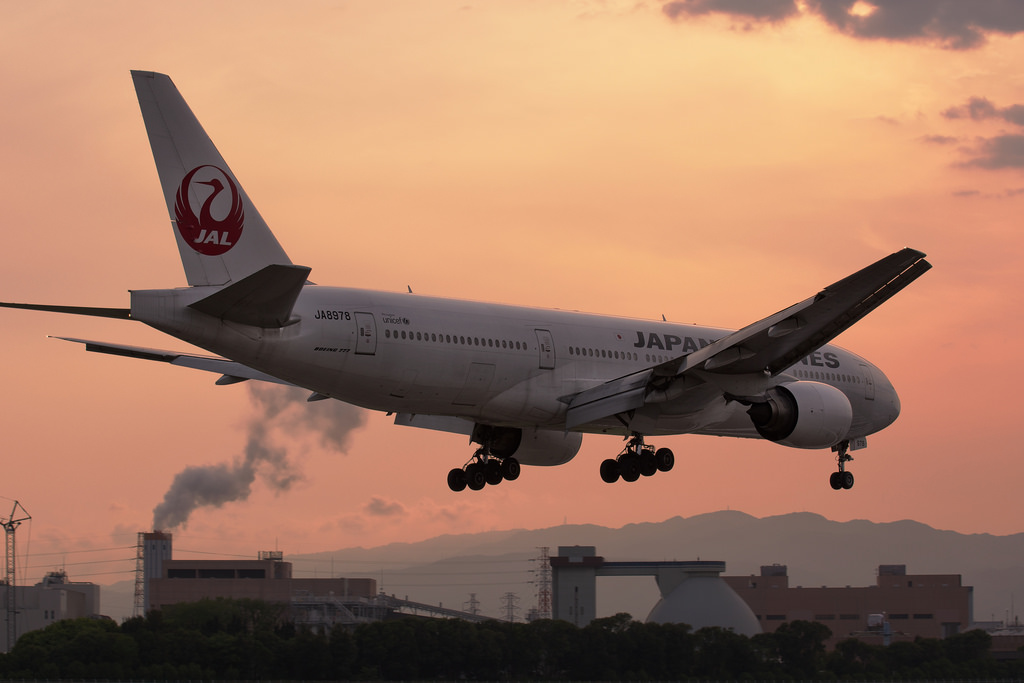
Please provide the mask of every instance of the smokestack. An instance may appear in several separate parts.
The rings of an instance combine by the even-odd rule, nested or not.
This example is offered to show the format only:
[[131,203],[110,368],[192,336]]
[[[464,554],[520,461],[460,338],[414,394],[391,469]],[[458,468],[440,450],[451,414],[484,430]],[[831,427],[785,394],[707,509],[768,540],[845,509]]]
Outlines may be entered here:
[[143,533],[143,562],[144,566],[143,615],[150,611],[150,578],[163,578],[163,561],[172,559],[172,534],[156,530],[150,533]]

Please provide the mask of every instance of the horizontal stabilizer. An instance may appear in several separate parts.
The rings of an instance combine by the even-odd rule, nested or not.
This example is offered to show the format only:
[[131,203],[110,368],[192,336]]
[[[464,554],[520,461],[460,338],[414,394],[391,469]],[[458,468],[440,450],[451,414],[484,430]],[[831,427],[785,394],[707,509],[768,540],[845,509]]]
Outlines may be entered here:
[[53,305],[0,302],[0,307],[61,313],[121,319],[131,319],[130,309],[122,308],[83,307],[77,306]]
[[191,308],[216,318],[241,324],[267,328],[280,328],[289,324],[293,307],[311,271],[309,267],[289,265],[269,265],[237,282],[224,287],[213,294],[190,305]]
[[[257,380],[289,386],[294,386],[293,384],[236,362],[213,356],[203,356],[163,350],[64,337],[54,337],[61,340],[84,344],[87,351],[153,361],[164,362],[177,366],[212,372],[224,376],[216,382],[220,385],[234,383],[245,380]],[[231,378],[225,381],[224,377]]]

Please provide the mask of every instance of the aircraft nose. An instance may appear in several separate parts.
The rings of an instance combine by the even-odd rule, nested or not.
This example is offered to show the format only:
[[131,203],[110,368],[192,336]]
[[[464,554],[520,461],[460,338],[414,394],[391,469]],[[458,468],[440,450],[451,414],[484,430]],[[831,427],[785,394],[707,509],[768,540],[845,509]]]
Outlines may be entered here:
[[886,423],[886,426],[891,425],[899,417],[901,410],[901,403],[897,392],[888,378],[884,378],[884,389],[883,393],[884,399],[879,406],[884,408],[885,414],[882,416]]

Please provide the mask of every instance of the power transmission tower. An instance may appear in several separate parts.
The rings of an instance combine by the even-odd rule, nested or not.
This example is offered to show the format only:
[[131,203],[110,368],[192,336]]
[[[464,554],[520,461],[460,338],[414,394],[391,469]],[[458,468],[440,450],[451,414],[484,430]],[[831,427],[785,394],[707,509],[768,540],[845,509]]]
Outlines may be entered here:
[[[5,531],[6,539],[6,572],[7,594],[7,653],[11,652],[17,639],[16,617],[17,611],[15,607],[16,592],[15,532],[22,522],[30,520],[30,516],[24,508],[18,501],[14,501],[11,513],[6,519],[0,521]],[[19,507],[21,511],[21,517],[18,512]]]
[[145,616],[145,538],[146,532],[139,532],[137,538],[135,579],[132,617]]
[[552,575],[549,551],[550,547],[539,547],[540,555],[532,560],[537,563],[537,567],[530,571],[537,577],[532,583],[537,584],[537,606],[535,612],[535,619],[550,619],[552,615]]
[[518,604],[519,598],[514,592],[507,592],[502,597],[503,608],[506,613],[506,620],[509,622],[514,622],[519,609]]
[[476,615],[480,613],[479,607],[480,603],[478,599],[476,593],[470,593],[470,599],[464,605],[463,611],[472,614]]

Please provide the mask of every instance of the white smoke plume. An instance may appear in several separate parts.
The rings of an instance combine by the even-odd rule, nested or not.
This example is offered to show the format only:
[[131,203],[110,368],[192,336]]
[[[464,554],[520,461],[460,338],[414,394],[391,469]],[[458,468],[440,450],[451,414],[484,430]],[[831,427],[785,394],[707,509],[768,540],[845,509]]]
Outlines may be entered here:
[[[247,440],[243,455],[228,463],[187,467],[176,475],[162,502],[154,510],[153,529],[169,530],[185,525],[192,512],[201,507],[219,507],[229,502],[246,500],[258,475],[265,484],[278,493],[285,492],[304,478],[293,454],[302,454],[309,448],[301,442],[311,435],[319,437],[319,445],[326,450],[338,453],[346,453],[352,432],[365,423],[365,413],[359,408],[331,399],[309,403],[305,401],[308,391],[258,383],[251,383],[248,389],[256,411],[247,426]],[[288,440],[290,447],[276,445],[271,430]]]

